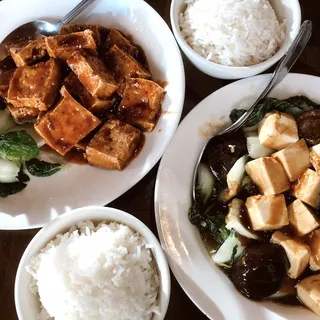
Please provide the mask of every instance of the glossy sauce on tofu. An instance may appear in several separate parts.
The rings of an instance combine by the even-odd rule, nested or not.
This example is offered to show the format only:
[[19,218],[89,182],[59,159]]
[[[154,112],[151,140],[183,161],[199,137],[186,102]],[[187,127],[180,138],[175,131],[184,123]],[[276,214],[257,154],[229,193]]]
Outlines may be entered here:
[[[140,154],[145,142],[144,132],[151,132],[157,124],[165,91],[153,78],[143,49],[133,42],[133,38],[116,29],[110,29],[94,24],[70,24],[62,27],[59,35],[50,37],[38,37],[34,39],[23,39],[9,47],[10,56],[0,62],[0,108],[7,108],[17,123],[33,122],[36,131],[50,148],[61,155],[67,162],[85,163],[110,169],[121,170]],[[158,81],[165,87],[166,81]]]

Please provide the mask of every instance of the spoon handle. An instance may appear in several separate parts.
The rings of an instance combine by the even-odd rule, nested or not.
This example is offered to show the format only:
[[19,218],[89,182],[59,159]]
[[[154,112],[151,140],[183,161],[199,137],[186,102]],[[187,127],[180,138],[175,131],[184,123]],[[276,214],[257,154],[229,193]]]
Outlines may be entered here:
[[94,2],[97,0],[83,0],[73,9],[64,17],[59,21],[59,24],[62,26],[69,23],[74,19],[89,6]]
[[268,85],[255,102],[248,110],[245,114],[238,119],[233,125],[222,131],[219,135],[227,133],[235,130],[241,127],[248,119],[256,107],[260,102],[263,99],[269,94],[272,89],[280,83],[289,72],[292,67],[298,58],[301,54],[311,37],[312,33],[312,25],[311,21],[307,20],[301,25],[299,33],[295,39],[285,55],[280,61],[276,67]]

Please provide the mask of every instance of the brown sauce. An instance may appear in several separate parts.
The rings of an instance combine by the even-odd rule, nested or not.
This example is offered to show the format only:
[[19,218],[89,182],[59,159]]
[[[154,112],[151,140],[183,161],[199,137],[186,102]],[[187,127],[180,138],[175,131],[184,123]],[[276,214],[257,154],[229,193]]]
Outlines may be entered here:
[[47,153],[54,154],[54,155],[62,157],[65,161],[72,163],[83,165],[88,163],[86,159],[85,158],[85,151],[80,149],[76,148],[71,149],[66,155],[62,156],[57,152],[54,150],[49,146],[45,144],[45,145],[40,148],[40,150],[45,152]]
[[158,81],[154,81],[159,84],[159,86],[163,88],[164,90],[168,85],[169,84],[168,81],[156,80]]

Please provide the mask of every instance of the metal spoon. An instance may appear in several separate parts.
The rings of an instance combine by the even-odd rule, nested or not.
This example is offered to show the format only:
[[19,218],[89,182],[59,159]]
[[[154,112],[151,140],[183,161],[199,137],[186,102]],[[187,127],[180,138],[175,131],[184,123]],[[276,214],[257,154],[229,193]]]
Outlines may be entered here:
[[[291,45],[287,52],[277,65],[275,70],[271,77],[270,81],[265,89],[249,109],[237,121],[217,135],[223,135],[237,130],[246,123],[255,108],[260,102],[263,99],[269,94],[272,89],[280,83],[289,72],[291,68],[301,54],[310,39],[312,32],[312,25],[311,21],[307,20],[303,22],[300,28],[299,33]],[[193,176],[193,200],[196,201],[196,188],[197,176],[198,168],[202,158],[204,152],[209,142],[216,136],[212,136],[206,143],[201,152],[197,161]]]
[[58,34],[62,26],[69,23],[81,13],[96,0],[83,0],[63,18],[59,22],[55,23],[51,23],[44,21],[40,20],[32,21],[20,26],[14,30],[1,42],[0,47],[0,60],[1,60],[10,54],[8,51],[10,47],[13,43],[23,41],[37,39],[42,35],[47,36],[53,36]]

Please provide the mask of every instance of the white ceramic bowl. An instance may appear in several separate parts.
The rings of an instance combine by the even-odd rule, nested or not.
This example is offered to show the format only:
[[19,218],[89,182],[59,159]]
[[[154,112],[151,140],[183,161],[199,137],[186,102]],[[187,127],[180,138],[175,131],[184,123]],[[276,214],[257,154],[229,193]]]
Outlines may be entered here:
[[15,283],[15,300],[16,308],[19,320],[32,320],[36,319],[36,315],[40,309],[40,304],[37,298],[29,291],[28,286],[30,284],[32,277],[26,270],[26,266],[29,264],[31,257],[35,256],[43,247],[58,234],[68,231],[70,227],[80,221],[87,220],[91,220],[95,222],[102,222],[103,220],[120,222],[130,227],[140,233],[146,240],[148,244],[152,245],[152,253],[157,263],[160,279],[160,291],[159,295],[160,307],[160,314],[153,316],[152,320],[164,320],[169,303],[171,286],[169,269],[167,261],[163,251],[157,239],[148,227],[135,217],[125,212],[115,209],[107,207],[98,207],[92,206],[77,209],[64,214],[55,219],[42,228],[32,240],[26,249],[21,259],[16,276]]
[[187,43],[181,34],[179,26],[179,14],[186,9],[185,0],[172,0],[170,16],[172,28],[176,39],[180,47],[193,65],[203,72],[214,77],[224,79],[238,79],[253,76],[263,72],[280,60],[282,56],[283,56],[298,33],[301,22],[301,8],[298,0],[269,0],[280,22],[286,19],[286,37],[281,47],[275,55],[269,59],[261,63],[252,66],[244,67],[236,67],[220,65],[207,60],[195,52]]

